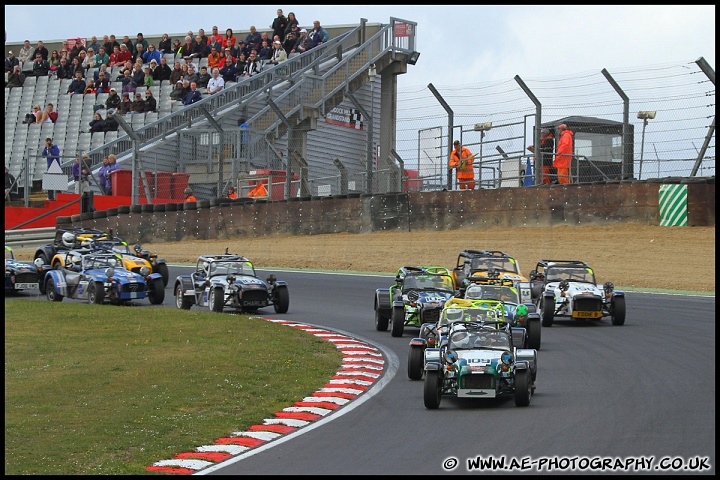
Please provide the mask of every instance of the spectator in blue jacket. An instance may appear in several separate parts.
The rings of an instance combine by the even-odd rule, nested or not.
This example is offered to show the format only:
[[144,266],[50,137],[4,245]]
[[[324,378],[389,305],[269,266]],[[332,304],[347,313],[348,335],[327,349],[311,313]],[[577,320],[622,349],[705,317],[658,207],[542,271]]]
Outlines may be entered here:
[[313,48],[324,43],[328,41],[329,37],[328,32],[321,26],[319,21],[315,20],[313,23],[313,28],[309,35],[311,39],[312,37],[313,43]]
[[201,93],[197,89],[197,83],[193,81],[190,84],[190,91],[186,95],[183,100],[183,105],[190,105],[202,99]]
[[113,171],[121,168],[116,162],[116,156],[113,154],[108,155],[108,156],[108,163],[107,167],[105,171],[105,187],[106,195],[112,195],[112,175],[109,174]]
[[155,59],[158,64],[160,63],[161,56],[159,51],[155,47],[153,44],[150,44],[147,51],[142,55],[143,63],[149,64],[151,60]]

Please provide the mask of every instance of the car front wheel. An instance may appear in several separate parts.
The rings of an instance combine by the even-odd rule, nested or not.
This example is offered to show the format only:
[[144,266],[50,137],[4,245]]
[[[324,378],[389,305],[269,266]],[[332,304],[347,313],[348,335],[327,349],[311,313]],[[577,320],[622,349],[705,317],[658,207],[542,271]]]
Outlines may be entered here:
[[442,381],[439,371],[433,370],[425,373],[424,392],[424,404],[427,409],[438,409],[441,401]]
[[392,310],[392,316],[391,320],[392,324],[391,335],[394,337],[400,337],[403,335],[404,329],[405,314],[404,307],[394,307]]
[[46,296],[49,301],[59,302],[63,300],[63,295],[56,292],[54,284],[52,278],[47,278],[45,286],[46,292]]
[[148,297],[151,304],[155,305],[162,304],[164,300],[165,294],[165,285],[161,278],[155,278],[150,282],[149,286]]
[[611,320],[613,325],[618,326],[624,325],[625,321],[626,313],[626,306],[624,297],[617,297],[612,300],[611,308],[612,306],[612,316]]
[[160,273],[162,278],[163,285],[166,287],[169,281],[169,272],[167,264],[163,263],[159,263],[161,264],[157,264],[157,266],[156,273]]
[[553,323],[554,317],[554,301],[546,299],[543,299],[541,304],[542,320],[542,327],[551,327]]
[[528,406],[530,403],[532,393],[531,388],[531,379],[529,370],[525,369],[526,370],[516,370],[514,379],[515,381],[515,385],[514,398],[516,406],[521,407]]
[[88,292],[88,299],[89,303],[96,304],[103,304],[105,295],[104,285],[103,282],[94,282],[90,284]]
[[211,311],[216,312],[222,312],[224,305],[224,291],[222,287],[215,287],[210,290],[208,302],[208,305]]
[[188,310],[191,308],[192,303],[188,298],[183,295],[183,288],[181,283],[178,283],[175,288],[176,302],[176,306],[181,309]]
[[411,346],[408,356],[408,377],[412,380],[421,380],[422,378],[424,367],[424,349],[419,346]]
[[275,297],[273,303],[275,312],[280,314],[288,312],[289,306],[289,292],[287,287],[278,287],[275,293]]

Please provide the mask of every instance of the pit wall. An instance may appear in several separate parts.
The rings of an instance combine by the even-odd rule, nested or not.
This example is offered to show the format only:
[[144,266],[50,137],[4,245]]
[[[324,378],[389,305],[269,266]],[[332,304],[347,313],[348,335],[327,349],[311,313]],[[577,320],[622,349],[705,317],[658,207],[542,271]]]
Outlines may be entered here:
[[[593,225],[622,224],[660,225],[659,192],[662,182],[619,182],[600,184],[559,185],[485,190],[421,192],[385,194],[355,194],[326,197],[309,197],[269,202],[262,200],[241,199],[235,200],[216,199],[187,203],[126,206],[57,218],[57,227],[75,225],[106,230],[112,228],[117,235],[143,242],[181,241],[187,239],[218,239],[275,235],[307,235],[341,233],[368,233],[380,231],[401,231],[475,229],[497,227],[528,227],[566,225]],[[712,177],[708,179],[685,179],[676,183],[687,183],[688,226],[715,226],[715,185]]]

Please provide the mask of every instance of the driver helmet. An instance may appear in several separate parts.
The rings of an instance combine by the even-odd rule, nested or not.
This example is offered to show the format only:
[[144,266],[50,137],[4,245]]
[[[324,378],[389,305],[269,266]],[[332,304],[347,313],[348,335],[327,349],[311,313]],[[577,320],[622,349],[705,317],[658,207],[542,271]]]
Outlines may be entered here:
[[448,322],[452,322],[462,320],[463,318],[463,310],[459,308],[448,308],[445,312],[445,317]]
[[62,241],[63,245],[69,248],[71,248],[74,246],[75,236],[70,232],[65,232],[62,236]]
[[69,265],[69,267],[73,267],[78,270],[81,266],[82,260],[82,256],[78,253],[74,253],[71,257],[72,265]]
[[478,285],[471,285],[466,289],[465,296],[466,299],[482,299],[482,287]]
[[470,338],[469,334],[463,325],[454,330],[452,338],[452,342],[458,347],[468,347],[470,344]]

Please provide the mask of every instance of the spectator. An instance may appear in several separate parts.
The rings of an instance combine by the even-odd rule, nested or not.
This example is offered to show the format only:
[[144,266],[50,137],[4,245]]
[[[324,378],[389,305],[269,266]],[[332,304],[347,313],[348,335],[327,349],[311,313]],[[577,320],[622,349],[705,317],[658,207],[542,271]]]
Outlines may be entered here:
[[39,77],[48,76],[50,66],[48,61],[43,59],[41,53],[35,53],[35,59],[32,66],[32,71],[34,76]]
[[231,186],[228,186],[226,198],[231,199],[236,199],[239,197],[238,196],[235,190],[234,186],[230,185]]
[[86,51],[85,47],[82,43],[82,39],[79,37],[75,39],[75,42],[72,48],[70,49],[69,56],[70,61],[79,56],[81,51]]
[[11,49],[8,53],[8,55],[5,59],[5,73],[9,73],[13,71],[15,66],[20,66],[19,60],[15,57]]
[[74,78],[73,72],[73,68],[66,58],[61,58],[60,62],[60,66],[57,71],[57,80],[66,79],[70,79]]
[[39,118],[37,123],[53,123],[57,122],[58,117],[58,113],[55,111],[55,107],[52,103],[48,103],[43,111],[38,113]]
[[195,43],[193,56],[198,59],[207,57],[210,51],[209,47],[208,47],[206,42],[203,42],[201,36],[197,35],[195,39]]
[[143,68],[145,69],[144,70],[143,85],[148,88],[153,86],[154,84],[154,80],[152,74],[150,65]]
[[[539,164],[542,169],[542,184],[551,184],[556,175],[556,172],[553,166],[554,138],[551,131],[547,128],[542,128],[540,136],[541,140],[540,145],[540,160]],[[535,153],[534,144],[527,147],[530,152]]]
[[109,92],[109,96],[106,100],[105,105],[107,110],[116,109],[120,107],[121,100],[117,93],[116,89],[111,88]]
[[208,46],[211,50],[213,46],[214,47],[215,47],[217,53],[221,56],[222,56],[221,52],[223,51],[222,43],[219,39],[219,37],[215,35],[211,35],[208,42]]
[[[202,43],[202,45],[208,45],[208,38],[205,34],[205,32],[203,28],[198,29],[198,34],[196,37],[196,43]],[[198,40],[197,36],[198,37],[200,38]]]
[[9,74],[8,79],[8,83],[7,81],[6,87],[10,89],[23,86],[25,81],[25,74],[23,74],[19,65],[15,65],[13,72]]
[[217,66],[217,68],[222,69],[227,66],[234,64],[236,60],[233,56],[231,50],[231,48],[227,47],[224,50],[224,57],[222,58]]
[[258,59],[255,50],[253,50],[249,57],[244,70],[243,75],[246,77],[251,77],[256,75],[262,72],[262,63],[260,59]]
[[76,57],[72,59],[70,66],[72,73],[73,77],[75,77],[76,72],[80,72],[84,78],[85,70],[81,65],[81,61],[79,57]]
[[80,53],[81,60],[82,58],[81,64],[85,70],[92,68],[97,68],[96,56],[93,49],[87,49],[87,55],[84,51]]
[[144,63],[149,63],[153,60],[155,60],[157,65],[160,61],[161,55],[159,51],[156,50],[154,45],[150,44],[147,51],[143,54],[142,58]]
[[200,69],[199,68],[198,65],[193,62],[193,57],[191,56],[184,56],[183,58],[185,63],[183,64],[186,65],[188,67],[191,65],[193,65],[196,72]]
[[277,35],[281,42],[285,39],[285,30],[287,26],[287,19],[284,15],[282,9],[277,9],[277,16],[269,27],[273,29],[273,36]]
[[198,79],[196,83],[198,84],[198,88],[207,88],[209,82],[212,77],[207,71],[207,67],[203,66],[199,75],[198,74]]
[[201,93],[197,90],[197,86],[196,82],[190,82],[190,91],[186,95],[183,100],[183,104],[187,106],[197,102],[202,99]]
[[34,59],[34,49],[30,45],[30,40],[25,40],[23,45],[20,49],[18,53],[18,60],[24,63]]
[[189,36],[193,45],[194,48],[196,45],[195,39],[195,35],[193,33],[191,29],[190,31],[188,31],[186,36]]
[[91,133],[102,132],[104,131],[104,127],[105,121],[102,117],[100,113],[96,111],[93,116],[93,120],[89,121],[90,131]]
[[254,198],[261,197],[267,197],[268,193],[265,183],[260,182],[248,193],[248,197]]
[[126,68],[123,72],[123,76],[120,81],[122,85],[122,92],[126,93],[135,92],[137,85],[133,81],[131,74],[131,70]]
[[87,79],[86,82],[86,87],[83,93],[84,95],[91,94],[96,94],[97,92],[94,82],[92,79]]
[[157,49],[161,55],[172,53],[172,42],[168,34],[164,33],[162,36]]
[[313,41],[313,48],[324,43],[328,41],[329,37],[328,32],[321,26],[319,21],[315,20],[313,23],[313,28],[309,35],[309,36]]
[[104,46],[100,46],[102,47],[99,47],[98,52],[95,56],[95,61],[96,65],[98,68],[103,65],[107,66],[110,62],[110,58],[108,54],[107,54]]
[[192,64],[188,66],[188,74],[183,78],[186,79],[191,83],[194,82],[198,83],[197,82],[199,78],[199,77],[195,70],[194,65],[192,65]]
[[173,52],[176,56],[178,55],[182,55],[182,44],[179,39],[175,38],[177,39],[173,39],[172,44],[172,54]]
[[119,71],[119,75],[116,81],[121,81],[124,77],[124,73],[126,70],[130,72],[130,75],[132,75],[133,69],[133,65],[132,61],[128,60],[127,59],[120,67],[118,71]]
[[103,165],[98,172],[98,184],[105,194],[108,194],[105,188],[106,183],[107,179],[106,178],[106,174],[108,166],[109,161],[107,156],[105,156],[102,161]]
[[[175,84],[174,88],[170,94],[170,99],[177,101],[181,101],[184,97],[187,91],[184,91],[184,83],[182,80],[178,80]],[[189,92],[189,83],[188,85],[188,90]]]
[[291,32],[293,28],[293,26],[298,28],[299,30],[299,24],[298,20],[297,20],[294,12],[289,12],[287,17],[285,31],[285,37],[280,41],[284,41],[284,39],[287,35],[287,34]]
[[132,114],[141,113],[145,113],[145,103],[140,92],[135,92],[135,101],[132,102],[131,111]]
[[86,87],[87,89],[87,85],[83,77],[83,73],[80,69],[75,72],[75,77],[68,88],[67,93],[72,96],[74,94],[84,94]]
[[121,102],[116,112],[122,115],[129,114],[132,109],[132,104],[130,100],[130,94],[127,92],[123,92],[121,98]]
[[116,157],[113,153],[108,156],[108,165],[105,174],[106,183],[105,184],[105,190],[107,195],[112,195],[112,177],[111,173],[114,171],[119,169],[120,167],[116,162]]
[[196,56],[194,43],[190,36],[185,36],[184,43],[182,47],[182,54],[184,59],[190,58],[191,59]]
[[259,32],[257,32],[256,27],[253,25],[250,26],[250,31],[246,37],[245,42],[250,48],[254,47],[259,50],[261,43],[261,36]]
[[262,42],[261,47],[258,53],[258,57],[263,63],[272,59],[273,49],[270,45],[269,40],[265,39]]
[[88,154],[83,154],[82,159],[78,157],[72,167],[72,174],[75,181],[75,194],[83,194],[90,191],[90,187],[88,178],[89,174],[89,170],[90,158]]
[[219,68],[214,68],[212,72],[212,78],[208,81],[207,86],[207,90],[208,94],[214,94],[219,92],[224,89],[225,82],[222,76],[220,76]]
[[300,29],[300,35],[295,44],[295,45],[291,51],[291,53],[303,53],[309,49],[313,48],[313,42],[311,38],[307,34],[307,29]]
[[110,74],[110,72],[106,64],[98,64],[98,68],[93,72],[93,79],[97,85],[100,78],[100,73],[103,73],[104,77],[109,81],[111,81]]
[[133,55],[132,51],[128,49],[127,44],[123,43],[121,45],[120,43],[120,48],[118,58],[118,63],[122,64],[123,63],[129,60],[132,61],[133,59]]
[[143,50],[143,51],[147,51],[148,50],[150,45],[149,42],[145,39],[143,34],[142,33],[138,33],[136,39],[135,47],[139,44],[142,44]]
[[106,117],[103,131],[107,132],[110,131],[117,131],[119,127],[118,121],[114,118],[116,111],[115,109],[109,109],[107,112],[107,119]]
[[89,53],[90,49],[91,49],[96,53],[97,53],[102,45],[98,42],[98,40],[96,36],[92,36],[90,44],[86,46]]
[[139,59],[142,64],[143,59],[143,56],[146,52],[143,46],[143,44],[139,43],[138,43],[134,52],[133,51],[132,60],[133,62],[137,63],[138,59]]
[[115,35],[110,35],[109,39],[105,40],[107,36],[104,37],[104,41],[105,41],[104,45],[103,45],[107,54],[110,55],[115,51],[114,49],[117,45],[119,51],[120,44],[119,43],[116,39]]
[[126,47],[127,51],[131,53],[135,51],[135,47],[133,43],[129,38],[130,37],[126,35],[122,37],[124,38],[120,44],[121,48],[121,52],[123,50],[122,47],[123,43]]
[[218,67],[220,62],[222,58],[221,54],[217,50],[215,46],[214,45],[210,47],[210,52],[208,55],[208,67],[211,68]]
[[148,89],[145,93],[144,112],[156,112],[157,108],[157,101],[150,89]]
[[112,67],[113,66],[117,66],[122,64],[123,62],[121,59],[120,52],[120,48],[119,46],[115,46],[113,52],[109,57],[109,61],[108,65]]
[[[221,44],[221,35],[219,34],[219,30],[217,26],[216,25],[212,27],[212,31],[211,36],[215,36],[216,41],[220,42]],[[218,49],[220,52],[221,50],[222,44]]]
[[248,58],[251,51],[251,47],[243,40],[240,40],[237,45],[235,53],[232,56],[237,57],[242,53],[244,54],[245,58]]
[[57,72],[57,71],[60,66],[60,61],[61,59],[58,51],[57,50],[53,50],[50,55],[48,62],[50,66],[50,72]]
[[562,184],[570,184],[570,172],[573,153],[573,138],[574,132],[568,129],[567,124],[560,124],[558,127],[558,131],[560,135],[558,140],[557,149],[553,165],[557,170],[558,183]]
[[293,31],[289,31],[286,35],[285,39],[282,45],[284,49],[288,55],[292,53],[296,43],[298,39],[298,35]]
[[39,104],[35,104],[32,108],[32,112],[25,115],[25,120],[21,123],[25,124],[42,123],[41,118],[42,113],[41,108]]
[[171,81],[172,70],[168,64],[167,65],[167,60],[163,57],[161,57],[159,66],[153,71],[153,77],[156,81],[160,82],[165,81]]
[[43,41],[38,41],[37,46],[34,50],[33,53],[33,57],[35,57],[37,53],[40,53],[43,60],[47,61],[49,55],[49,51],[47,49],[44,45]]
[[54,144],[51,137],[47,137],[45,141],[45,146],[42,152],[42,156],[46,158],[47,162],[47,167],[49,170],[53,162],[60,166],[60,150],[58,146]]
[[13,189],[15,185],[16,180],[14,176],[10,173],[8,168],[9,167],[5,166],[5,200],[10,201],[14,200],[14,196]]
[[272,55],[268,63],[271,65],[276,65],[286,60],[287,60],[287,54],[279,40],[275,40],[273,43],[273,50]]
[[109,75],[104,71],[96,72],[98,76],[98,80],[95,82],[96,92],[99,93],[108,93],[110,89],[110,82]]
[[193,193],[193,192],[192,188],[188,187],[186,187],[184,191],[184,193],[185,197],[184,202],[196,202],[197,200]]
[[233,34],[233,30],[229,27],[226,31],[225,35],[221,42],[222,44],[222,48],[224,49],[228,47],[232,49],[235,47],[236,41],[237,40]]
[[171,84],[176,84],[177,82],[182,80],[182,71],[180,62],[175,61],[177,62],[174,63],[174,67],[171,72],[170,77],[169,79]]

